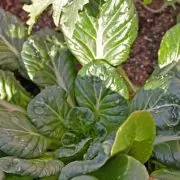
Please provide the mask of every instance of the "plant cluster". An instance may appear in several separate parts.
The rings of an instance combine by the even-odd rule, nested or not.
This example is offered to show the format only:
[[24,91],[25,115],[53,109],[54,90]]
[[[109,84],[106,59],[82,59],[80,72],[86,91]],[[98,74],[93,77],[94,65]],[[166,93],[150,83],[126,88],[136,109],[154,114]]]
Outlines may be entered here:
[[[29,24],[32,25],[39,14],[50,4],[55,5],[54,14],[57,24],[61,26],[62,33],[49,29],[44,29],[29,36],[25,25],[12,15],[0,9],[0,123],[0,179],[14,179],[31,180],[35,179],[66,180],[130,180],[134,179],[143,180],[148,180],[150,176],[160,179],[167,177],[172,180],[178,178],[180,174],[180,150],[180,140],[179,136],[180,124],[180,25],[178,24],[171,28],[164,36],[159,51],[158,64],[153,73],[144,86],[138,89],[131,83],[120,65],[127,60],[132,45],[137,35],[138,27],[138,19],[133,0],[109,0],[103,1],[93,0],[89,2],[77,0],[69,1],[46,0],[38,11],[35,7],[40,1],[33,0],[31,5],[24,7],[27,11],[31,12]],[[14,76],[17,71],[26,79],[36,84],[39,88],[40,92],[34,95],[26,90]],[[156,165],[153,173],[143,164],[147,163]],[[83,66],[77,71],[77,61]]]

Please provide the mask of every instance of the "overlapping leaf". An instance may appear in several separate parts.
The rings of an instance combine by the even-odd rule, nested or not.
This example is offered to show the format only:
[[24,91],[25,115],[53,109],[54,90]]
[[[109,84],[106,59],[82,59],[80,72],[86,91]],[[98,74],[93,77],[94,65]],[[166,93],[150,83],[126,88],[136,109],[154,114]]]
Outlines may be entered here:
[[103,124],[109,128],[116,126],[124,120],[128,114],[128,104],[126,98],[129,96],[127,87],[122,78],[116,71],[116,69],[102,61],[96,61],[84,66],[79,72],[76,80],[76,84],[75,93],[78,104],[82,107],[86,107],[90,109],[94,112],[96,120],[100,121]]
[[0,169],[7,173],[18,174],[22,176],[23,176],[42,177],[55,175],[59,173],[64,165],[61,161],[57,160],[43,158],[26,160],[27,159],[21,159],[14,157],[10,157],[10,156],[8,157],[0,158]]
[[45,89],[39,94],[29,103],[28,108],[28,114],[32,121],[35,125],[39,132],[47,136],[54,138],[58,138],[62,137],[66,130],[65,125],[65,121],[67,114],[70,109],[70,108],[66,100],[67,99],[66,92],[61,88],[57,86],[52,86]]
[[14,112],[0,111],[0,150],[4,152],[9,155],[17,156],[21,157],[30,158],[37,157],[43,154],[49,146],[51,142],[51,141],[46,138],[37,132],[37,131],[34,126],[30,123],[28,117],[27,119],[26,115],[20,112]]
[[13,73],[6,71],[4,71],[0,70],[0,99],[5,100],[13,104],[15,104],[22,107],[26,109],[27,106],[31,99],[31,95],[27,92],[15,78]]
[[26,39],[27,35],[27,30],[24,24],[18,19],[14,16],[7,12],[6,12],[2,9],[0,9],[0,67],[6,69],[10,70],[14,70],[19,68],[19,65],[22,65],[20,54],[22,47],[23,44]]
[[133,42],[136,37],[137,31],[137,16],[135,10],[134,3],[133,5],[133,0],[116,0],[110,1],[110,0],[105,2],[102,6],[100,4],[99,10],[99,14],[94,16],[92,15],[94,11],[94,6],[91,7],[91,2],[88,6],[86,10],[80,13],[73,35],[71,35],[71,31],[66,28],[66,26],[62,26],[62,29],[66,38],[67,43],[69,48],[83,66],[84,65],[97,59],[103,59],[107,61],[112,65],[116,66],[120,64],[126,60],[129,55],[130,48]]

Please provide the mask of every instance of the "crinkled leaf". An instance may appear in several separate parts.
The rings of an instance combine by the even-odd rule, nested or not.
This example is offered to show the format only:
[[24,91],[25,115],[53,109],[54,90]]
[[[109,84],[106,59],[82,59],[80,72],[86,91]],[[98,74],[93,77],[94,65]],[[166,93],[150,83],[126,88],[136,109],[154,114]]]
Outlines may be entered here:
[[149,176],[145,166],[135,159],[133,157],[125,155],[118,155],[120,156],[116,156],[109,160],[105,165],[95,172],[92,174],[95,176],[99,179],[104,180],[136,180],[134,179],[141,180],[148,180],[149,178]]
[[32,81],[34,82],[39,86],[44,87],[50,85],[58,85],[73,96],[74,82],[74,81],[76,74],[75,66],[74,62],[74,58],[67,48],[65,48],[63,42],[62,38],[60,34],[53,31],[54,30],[45,29],[47,30],[42,30],[29,38],[24,44],[22,52],[22,57],[29,76]]
[[31,97],[30,95],[21,85],[15,78],[13,74],[13,73],[6,71],[0,70],[0,99],[5,100],[13,104],[15,104],[22,107],[26,109],[26,108],[28,104],[31,99]]
[[73,36],[71,36],[71,32],[66,29],[66,26],[62,27],[68,46],[72,52],[76,57],[82,65],[88,64],[88,63],[98,59],[103,59],[107,61],[112,65],[116,66],[127,60],[128,56],[129,56],[130,48],[136,37],[137,33],[137,15],[135,9],[133,0],[111,0],[113,1],[107,0],[103,5],[99,7],[99,14],[95,14],[96,18],[92,15],[94,11],[94,7],[91,7],[91,4],[80,14],[74,31]]
[[24,24],[18,19],[14,16],[7,12],[6,12],[2,9],[0,9],[0,67],[4,69],[13,70],[18,69],[20,64],[23,63],[19,60],[21,59],[20,54],[22,47],[23,44],[26,39],[27,35],[27,30]]
[[158,61],[159,65],[161,68],[166,66],[169,65],[174,62],[174,67],[180,60],[180,34],[179,36],[180,28],[180,24],[177,24],[169,30],[167,32],[163,38],[163,40],[162,40],[159,52],[159,56]]
[[114,138],[110,137],[107,140],[102,143],[93,143],[89,148],[87,152],[84,156],[84,160],[80,161],[75,161],[70,163],[63,168],[60,174],[59,180],[69,180],[74,177],[86,174],[88,174],[98,169],[104,165],[110,157],[110,152]]
[[49,159],[43,157],[38,159],[31,159],[29,160],[25,159],[21,159],[14,157],[3,157],[5,158],[0,158],[0,167],[4,172],[8,173],[17,174],[23,176],[42,177],[46,176],[50,176],[58,174],[61,170],[64,165],[61,161],[57,160]]
[[71,179],[72,180],[98,180],[98,179],[92,176],[84,175],[82,176],[78,176]]
[[161,169],[157,170],[152,173],[151,172],[151,177],[155,178],[159,180],[179,180],[180,175],[180,171],[179,170],[171,169]]
[[118,74],[114,68],[102,61],[96,61],[84,66],[79,72],[76,81],[75,94],[77,101],[80,106],[89,108],[94,112],[96,120],[101,122],[110,128],[115,126],[122,122],[126,118],[128,114],[128,104],[126,98],[128,98],[128,90],[124,81],[120,75]]
[[26,116],[26,115],[20,112],[14,112],[0,111],[0,150],[6,153],[6,154],[20,157],[31,158],[40,156],[44,152],[45,152],[49,145],[50,145],[51,141],[39,134],[35,128],[29,121],[29,120]]
[[61,88],[57,86],[51,86],[41,91],[41,93],[39,94],[29,103],[28,108],[28,115],[31,119],[34,125],[35,125],[39,132],[47,136],[55,138],[59,138],[62,137],[66,130],[65,125],[65,121],[67,114],[70,109],[70,108],[66,100],[67,99],[66,92]]
[[[88,0],[74,0],[66,6],[63,10],[63,12],[62,16],[61,21],[60,23],[64,31],[66,31],[66,34],[69,34],[69,36],[72,36],[73,33],[75,28],[75,24],[77,23],[79,16],[79,11],[83,9],[84,5],[88,3],[90,1]],[[56,24],[57,26],[59,25],[57,24]]]
[[150,157],[152,153],[154,140],[155,136],[155,125],[154,120],[152,116],[149,112],[145,111],[137,111],[133,113],[129,116],[129,117],[120,127],[117,132],[116,136],[111,152],[112,155],[116,154],[120,152],[126,151],[126,153],[127,153],[143,163],[145,163]]
[[91,141],[91,139],[89,138],[87,138],[82,140],[77,144],[72,145],[69,147],[60,147],[60,148],[56,150],[54,154],[55,158],[61,159],[62,161],[66,161],[70,162],[71,161],[80,159],[85,153],[88,148]]

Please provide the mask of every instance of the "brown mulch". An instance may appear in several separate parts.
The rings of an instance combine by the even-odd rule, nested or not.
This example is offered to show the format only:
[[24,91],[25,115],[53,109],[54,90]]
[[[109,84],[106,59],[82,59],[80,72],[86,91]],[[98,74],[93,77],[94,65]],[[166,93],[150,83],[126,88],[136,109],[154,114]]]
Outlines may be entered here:
[[[163,12],[156,14],[150,12],[145,9],[138,3],[136,5],[139,18],[139,34],[133,46],[129,60],[123,65],[124,68],[132,82],[137,85],[142,85],[152,72],[155,64],[156,64],[158,51],[161,40],[166,31],[176,23],[176,17],[180,10],[180,5],[175,10],[171,7],[166,8]],[[27,19],[27,13],[22,10],[22,4],[17,0],[0,0],[0,7],[1,7],[17,16],[25,22]],[[52,20],[49,16],[47,11],[41,17],[38,23],[35,27],[36,30],[46,27],[55,27]],[[152,8],[157,9],[161,6],[163,0],[154,0],[151,6]]]

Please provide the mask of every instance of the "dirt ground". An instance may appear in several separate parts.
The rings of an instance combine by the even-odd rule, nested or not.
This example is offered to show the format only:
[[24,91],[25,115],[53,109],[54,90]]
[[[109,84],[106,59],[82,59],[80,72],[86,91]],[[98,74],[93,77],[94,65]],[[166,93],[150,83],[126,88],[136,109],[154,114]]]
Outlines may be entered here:
[[[137,10],[139,17],[139,34],[136,40],[132,49],[131,54],[129,59],[123,66],[130,79],[134,84],[138,85],[142,85],[152,72],[155,65],[157,61],[157,56],[159,47],[162,37],[166,31],[176,23],[176,18],[178,13],[180,13],[180,6],[176,6],[176,10],[172,7],[168,7],[163,11],[159,13],[153,13],[145,9],[140,3],[136,3]],[[16,15],[25,22],[27,19],[27,14],[22,9],[22,4],[17,0],[0,0],[0,6],[6,10]],[[49,16],[47,11],[41,17],[38,23],[35,27],[36,30],[40,29],[44,27],[54,27],[53,21]],[[159,9],[162,4],[162,0],[154,0],[151,8],[155,9]]]

